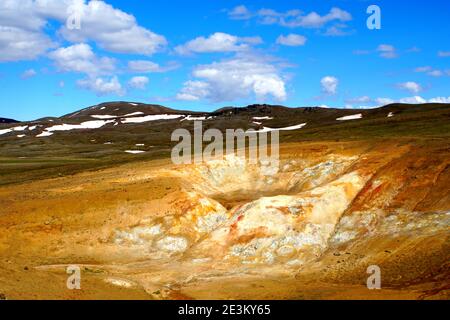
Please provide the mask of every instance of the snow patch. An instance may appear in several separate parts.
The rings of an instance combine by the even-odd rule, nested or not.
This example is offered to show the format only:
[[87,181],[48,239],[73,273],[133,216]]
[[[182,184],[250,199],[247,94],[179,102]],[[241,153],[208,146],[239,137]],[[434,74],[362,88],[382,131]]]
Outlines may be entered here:
[[123,119],[122,118],[122,123],[141,123],[153,121],[164,120],[170,120],[177,119],[185,116],[183,115],[176,115],[163,114],[159,115],[150,115],[142,117],[127,118]]
[[18,126],[20,127],[15,127],[11,129],[14,131],[23,131],[29,127],[27,126]]
[[354,115],[346,116],[339,118],[335,119],[338,121],[346,121],[351,120],[362,119],[362,114],[356,114]]
[[80,129],[95,129],[100,128],[109,123],[115,122],[112,120],[96,120],[94,121],[87,121],[80,124],[74,124],[76,125],[68,124],[56,125],[52,127],[46,128],[45,130],[49,132],[58,131],[66,131]]
[[143,115],[145,113],[141,112],[136,112],[128,114],[127,114],[122,117],[130,117],[139,115]]
[[264,132],[281,131],[288,131],[297,130],[302,128],[308,124],[306,123],[302,123],[302,124],[286,127],[281,128],[277,128],[263,127],[264,128],[255,132]]
[[124,152],[131,154],[138,154],[145,153],[145,151],[139,150],[127,150]]
[[99,119],[111,119],[116,118],[119,116],[109,115],[91,115],[92,118]]
[[253,117],[253,120],[270,120],[274,119],[273,117],[265,116],[263,117]]
[[35,136],[38,137],[47,137],[53,135],[53,133],[51,132],[47,132],[45,131],[40,134]]
[[203,121],[207,119],[205,116],[199,117],[197,117],[189,115],[187,116],[183,119],[180,121],[186,121],[184,120],[191,121]]
[[2,129],[4,130],[0,130],[0,135],[1,135],[8,133],[13,131],[10,129]]

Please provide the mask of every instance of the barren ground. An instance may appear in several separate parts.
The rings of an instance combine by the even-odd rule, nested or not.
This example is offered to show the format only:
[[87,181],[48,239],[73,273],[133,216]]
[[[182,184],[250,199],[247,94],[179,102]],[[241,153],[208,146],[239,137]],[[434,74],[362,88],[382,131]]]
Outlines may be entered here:
[[[281,148],[282,172],[269,180],[261,175],[259,166],[253,167],[237,159],[196,166],[176,167],[168,159],[139,162],[53,179],[45,179],[0,187],[0,292],[6,299],[450,299],[449,253],[450,169],[450,150],[448,142],[404,138],[350,142],[307,142],[283,144]],[[368,265],[379,265],[382,271],[382,290],[368,290],[366,286]],[[67,265],[79,265],[81,269],[81,290],[67,290]]]

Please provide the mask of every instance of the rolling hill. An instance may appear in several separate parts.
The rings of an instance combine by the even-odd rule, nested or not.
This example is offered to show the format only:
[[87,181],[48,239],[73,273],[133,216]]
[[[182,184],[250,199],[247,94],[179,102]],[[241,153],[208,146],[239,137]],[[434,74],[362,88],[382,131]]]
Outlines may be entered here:
[[193,131],[193,120],[203,120],[203,129],[216,128],[222,131],[239,128],[257,130],[280,129],[280,142],[370,140],[377,139],[447,139],[450,134],[450,104],[425,104],[419,105],[393,104],[374,109],[332,109],[316,107],[291,108],[275,105],[252,105],[245,107],[227,107],[208,113],[177,110],[158,105],[127,102],[109,102],[93,106],[59,117],[49,117],[27,122],[0,124],[0,183],[7,183],[50,175],[63,175],[91,168],[97,168],[130,161],[168,157],[174,144],[171,140],[171,133],[179,127]]

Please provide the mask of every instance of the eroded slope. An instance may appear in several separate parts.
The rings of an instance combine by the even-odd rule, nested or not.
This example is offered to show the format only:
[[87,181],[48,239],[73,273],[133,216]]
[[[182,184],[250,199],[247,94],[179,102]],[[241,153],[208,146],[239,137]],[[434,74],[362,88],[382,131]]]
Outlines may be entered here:
[[[241,159],[233,157],[200,165],[172,166],[166,161],[150,162],[125,166],[94,172],[0,189],[1,213],[0,217],[1,289],[8,297],[115,297],[124,290],[132,297],[171,298],[302,298],[373,297],[381,294],[371,292],[365,288],[367,266],[376,264],[382,268],[385,297],[448,297],[449,217],[450,156],[442,141],[373,142],[284,144],[282,148],[281,171],[271,174],[261,165],[250,165]],[[75,295],[65,288],[65,266],[70,264],[82,265],[86,289]],[[259,283],[263,288],[254,291],[255,283]],[[277,286],[283,282],[284,291]]]

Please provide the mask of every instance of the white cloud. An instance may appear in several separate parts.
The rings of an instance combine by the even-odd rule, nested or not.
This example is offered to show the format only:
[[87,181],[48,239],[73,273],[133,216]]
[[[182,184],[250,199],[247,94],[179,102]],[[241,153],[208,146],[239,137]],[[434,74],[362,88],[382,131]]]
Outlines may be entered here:
[[427,73],[427,74],[434,77],[440,77],[444,75],[444,73],[440,70],[433,70]]
[[210,87],[209,83],[201,81],[188,81],[186,82],[185,82],[183,87],[181,91],[177,95],[177,99],[187,101],[195,101],[206,98],[210,95]]
[[430,103],[445,103],[450,104],[450,96],[448,97],[438,97],[430,99],[429,100]]
[[192,75],[200,80],[194,81],[189,81],[185,83],[177,98],[183,100],[194,100],[207,99],[213,101],[232,101],[241,98],[245,98],[253,95],[258,99],[263,100],[270,96],[276,100],[282,101],[286,99],[285,82],[279,74],[279,70],[266,59],[255,56],[240,56],[225,60],[207,65],[201,65],[195,68]]
[[375,101],[378,105],[383,106],[391,104],[395,102],[396,101],[390,98],[376,98]]
[[450,103],[450,97],[437,97],[431,98],[427,100],[420,96],[411,96],[413,97],[408,97],[400,99],[399,101],[400,103],[415,104],[434,103]]
[[92,76],[105,75],[110,74],[115,71],[116,67],[115,65],[116,61],[112,58],[104,57],[99,58],[94,53],[91,47],[87,44],[81,43],[64,48],[60,48],[49,53],[49,58],[53,60],[58,70],[62,72],[70,72],[83,73]]
[[336,77],[330,76],[325,76],[327,77],[323,77],[321,80],[322,91],[327,94],[332,95],[336,95],[339,82],[339,81]]
[[425,66],[423,67],[419,67],[415,69],[415,72],[422,73],[426,73],[431,76],[436,77],[440,77],[444,75],[444,72],[440,70],[433,69],[433,68],[429,66]]
[[384,58],[389,59],[397,58],[398,56],[396,48],[394,46],[386,44],[382,44],[378,46],[377,50],[380,54],[380,56]]
[[281,24],[281,20],[284,18],[290,18],[300,16],[302,13],[302,11],[296,9],[287,11],[288,12],[282,13],[278,12],[274,10],[270,9],[262,8],[264,9],[260,9],[257,13],[258,17],[260,18],[259,23],[264,24],[270,25],[271,24]]
[[409,97],[403,98],[399,100],[400,103],[411,104],[422,104],[427,102],[428,101],[419,96],[412,96],[414,97]]
[[377,105],[374,107],[380,107],[391,104],[396,103],[414,104],[435,103],[450,103],[450,97],[437,97],[429,99],[428,100],[420,96],[413,96],[409,97],[405,97],[400,99],[382,98],[377,98],[372,101]]
[[139,73],[159,73],[166,72],[177,69],[179,66],[179,64],[175,62],[171,62],[167,65],[166,66],[162,66],[158,64],[151,61],[145,60],[134,60],[128,62],[128,70],[132,72]]
[[128,68],[133,72],[139,72],[148,73],[155,72],[159,72],[161,68],[159,64],[158,64],[151,61],[139,60],[137,61],[129,61],[128,64]]
[[[67,40],[75,43],[93,41],[100,47],[111,52],[142,54],[149,55],[161,50],[166,46],[167,42],[164,37],[142,27],[137,24],[135,17],[113,7],[103,1],[67,0],[1,0],[0,5],[0,61],[13,61],[34,59],[56,46],[45,32],[45,28],[50,20],[59,22],[61,26],[57,34]],[[80,29],[69,30],[66,25],[66,20],[75,13],[80,17]]]
[[[352,20],[352,17],[350,13],[337,7],[332,8],[328,13],[322,16],[315,12],[305,13],[302,11],[297,9],[289,10],[285,12],[278,12],[272,9],[266,8],[259,9],[254,15],[246,6],[241,5],[228,12],[228,14],[231,19],[240,20],[249,19],[255,16],[259,19],[259,23],[269,25],[274,24],[278,24],[282,26],[293,28],[301,27],[306,28],[320,28],[329,23],[334,21],[337,22],[343,22]],[[343,30],[334,29],[330,29],[329,33],[335,35],[339,30],[340,36]]]
[[346,36],[351,34],[355,31],[346,31],[347,25],[343,24],[336,24],[336,25],[329,27],[326,30],[323,34],[325,36],[338,37],[342,36]]
[[258,45],[263,43],[263,41],[261,37],[257,36],[252,36],[254,37],[240,37],[239,40],[243,43],[245,43],[251,45]]
[[[395,103],[413,104],[436,103],[450,103],[450,97],[437,97],[429,99],[428,100],[420,96],[416,96],[406,97],[399,99],[395,99],[380,97],[373,100],[365,95],[364,97],[356,98],[351,101],[355,103],[359,102],[364,103],[366,102],[372,104],[372,106],[366,106],[368,107],[360,106],[355,107],[359,109],[371,108],[375,108],[384,106]],[[353,108],[353,104],[350,104],[345,107]]]
[[240,6],[237,6],[228,12],[229,17],[234,20],[245,20],[251,18],[252,14],[251,13],[247,7],[243,5],[238,5]]
[[90,78],[77,81],[77,85],[82,88],[93,91],[99,96],[114,94],[114,95],[123,96],[125,92],[117,77],[118,76],[114,76],[110,79],[98,78]]
[[167,41],[164,37],[153,32],[138,25],[134,16],[126,13],[102,1],[91,1],[83,5],[79,5],[76,11],[80,16],[81,25],[79,29],[69,30],[65,24],[59,32],[68,40],[74,42],[84,42],[90,40],[94,41],[102,48],[111,52],[137,54],[150,55],[161,50],[167,45]]
[[142,76],[135,76],[130,79],[128,83],[129,86],[136,89],[145,89],[149,81],[148,77]]
[[0,21],[0,62],[16,61],[23,60],[32,60],[43,54],[48,50],[56,46],[55,44],[50,38],[44,34],[39,32],[26,30],[19,28],[1,25],[4,21]]
[[257,37],[245,37],[241,38],[236,36],[225,33],[220,32],[216,32],[208,37],[199,37],[192,40],[183,45],[178,46],[174,49],[179,54],[184,55],[194,53],[221,52],[234,52],[246,50],[249,48],[249,44],[258,44],[262,42],[261,38]]
[[438,54],[439,57],[450,57],[450,51],[439,51]]
[[400,83],[396,85],[401,89],[407,90],[408,91],[412,93],[418,93],[422,91],[422,89],[421,85],[415,82],[409,81],[408,82]]
[[351,14],[339,8],[333,7],[328,14],[322,16],[315,12],[312,12],[306,15],[302,15],[299,11],[299,15],[291,19],[284,17],[280,18],[280,24],[284,26],[291,27],[317,28],[320,28],[326,24],[332,21],[339,21],[343,22],[352,20]]
[[302,46],[306,43],[307,39],[307,38],[301,35],[295,34],[290,34],[286,36],[282,35],[281,35],[277,38],[276,43],[279,44],[287,46]]
[[37,75],[37,72],[33,69],[29,69],[25,71],[21,74],[21,78],[24,79],[28,79],[33,77]]

